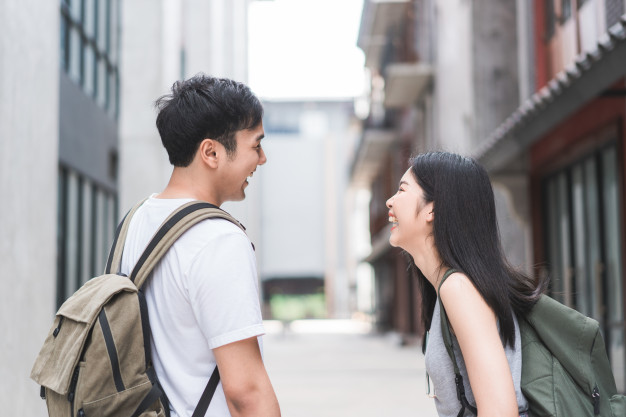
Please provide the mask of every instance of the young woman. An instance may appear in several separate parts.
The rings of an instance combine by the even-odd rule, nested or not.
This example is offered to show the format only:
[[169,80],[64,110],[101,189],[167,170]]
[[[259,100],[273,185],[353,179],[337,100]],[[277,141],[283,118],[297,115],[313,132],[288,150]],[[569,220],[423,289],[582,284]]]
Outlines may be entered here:
[[[520,388],[521,368],[521,340],[516,316],[525,314],[534,304],[544,288],[545,283],[538,283],[511,268],[503,254],[497,226],[493,191],[486,171],[472,159],[449,153],[436,152],[418,155],[410,161],[411,166],[401,179],[397,193],[387,201],[390,221],[393,225],[390,238],[391,245],[402,248],[409,254],[419,280],[422,299],[422,316],[426,330],[430,329],[426,350],[426,368],[433,385],[436,407],[440,416],[457,417],[462,407],[458,398],[452,361],[445,347],[441,332],[439,295],[448,317],[457,364],[463,376],[465,393],[470,404],[476,407],[480,417],[524,416],[528,407]],[[472,416],[472,412],[466,407],[461,416]],[[447,271],[447,277],[440,289],[440,284]]]

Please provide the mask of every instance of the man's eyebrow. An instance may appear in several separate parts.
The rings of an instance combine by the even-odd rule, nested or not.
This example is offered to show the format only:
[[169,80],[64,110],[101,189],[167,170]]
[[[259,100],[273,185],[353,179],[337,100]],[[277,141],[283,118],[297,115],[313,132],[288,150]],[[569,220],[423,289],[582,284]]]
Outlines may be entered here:
[[265,136],[264,132],[263,134],[260,134],[256,139],[257,142],[261,140],[265,137]]

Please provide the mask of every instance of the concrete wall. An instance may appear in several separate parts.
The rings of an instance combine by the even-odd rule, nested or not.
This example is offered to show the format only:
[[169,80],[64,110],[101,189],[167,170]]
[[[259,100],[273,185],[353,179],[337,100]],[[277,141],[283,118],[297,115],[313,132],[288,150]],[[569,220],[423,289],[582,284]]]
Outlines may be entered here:
[[517,108],[519,102],[517,52],[516,9],[516,0],[483,0],[472,3],[472,38],[473,64],[472,79],[474,87],[474,93],[473,108],[475,112],[474,118],[473,146],[478,145]]
[[324,277],[329,317],[345,317],[349,316],[351,291],[346,262],[346,243],[348,227],[345,207],[349,198],[347,188],[348,148],[355,145],[356,133],[350,124],[352,108],[352,102],[267,102],[266,107],[264,148],[269,161],[258,169],[246,192],[254,190],[256,200],[245,200],[249,203],[256,201],[254,211],[260,219],[257,252],[261,279],[284,277],[294,278],[315,276]]
[[[152,193],[160,192],[166,185],[172,170],[155,125],[157,112],[152,104],[160,95],[169,94],[172,83],[200,72],[245,82],[247,77],[247,6],[249,0],[228,1],[224,0],[138,0],[130,2],[122,2],[122,37],[120,127],[120,216],[139,199]],[[258,236],[256,225],[258,221],[251,207],[255,207],[254,193],[250,192],[246,203],[239,203],[226,207],[245,224],[251,237]]]
[[0,25],[3,31],[0,41],[0,193],[3,197],[0,206],[0,262],[2,266],[0,285],[0,326],[2,333],[0,340],[0,401],[3,416],[46,416],[44,403],[39,397],[39,387],[29,379],[31,367],[51,326],[55,308],[57,172],[59,80],[59,3],[34,0],[3,0],[0,4]]
[[180,37],[181,33],[180,10],[181,4],[180,0],[138,0],[122,2],[120,112],[119,123],[120,133],[119,212],[121,216],[136,202],[152,193],[160,192],[166,185],[172,170],[155,125],[156,113],[153,103],[161,95],[168,93],[172,83],[180,78]]
[[447,0],[437,2],[435,15],[436,23],[435,49],[436,53],[435,72],[435,129],[433,133],[440,148],[444,150],[460,153],[469,153],[475,126],[473,91],[473,75],[472,2],[465,0]]

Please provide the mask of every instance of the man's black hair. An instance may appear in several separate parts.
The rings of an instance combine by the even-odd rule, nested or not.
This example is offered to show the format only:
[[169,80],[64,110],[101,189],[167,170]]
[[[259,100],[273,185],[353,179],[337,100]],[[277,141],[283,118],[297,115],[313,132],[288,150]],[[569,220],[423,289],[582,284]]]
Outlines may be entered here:
[[206,138],[214,139],[224,146],[229,157],[235,156],[236,150],[235,133],[240,130],[256,128],[262,120],[263,108],[259,100],[246,85],[229,79],[211,77],[204,74],[199,74],[189,79],[175,82],[171,89],[171,94],[165,95],[156,100],[155,105],[159,111],[156,121],[156,125],[169,158],[170,163],[177,167],[186,167],[191,163],[200,144]]

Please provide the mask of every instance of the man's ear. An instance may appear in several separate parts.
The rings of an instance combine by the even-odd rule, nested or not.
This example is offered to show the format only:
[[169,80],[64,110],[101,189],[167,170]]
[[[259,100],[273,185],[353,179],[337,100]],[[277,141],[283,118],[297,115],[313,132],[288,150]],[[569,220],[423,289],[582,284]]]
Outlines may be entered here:
[[199,146],[197,152],[196,156],[200,158],[202,162],[212,168],[217,168],[219,159],[219,154],[218,150],[219,146],[218,142],[212,139],[207,138],[202,141]]

